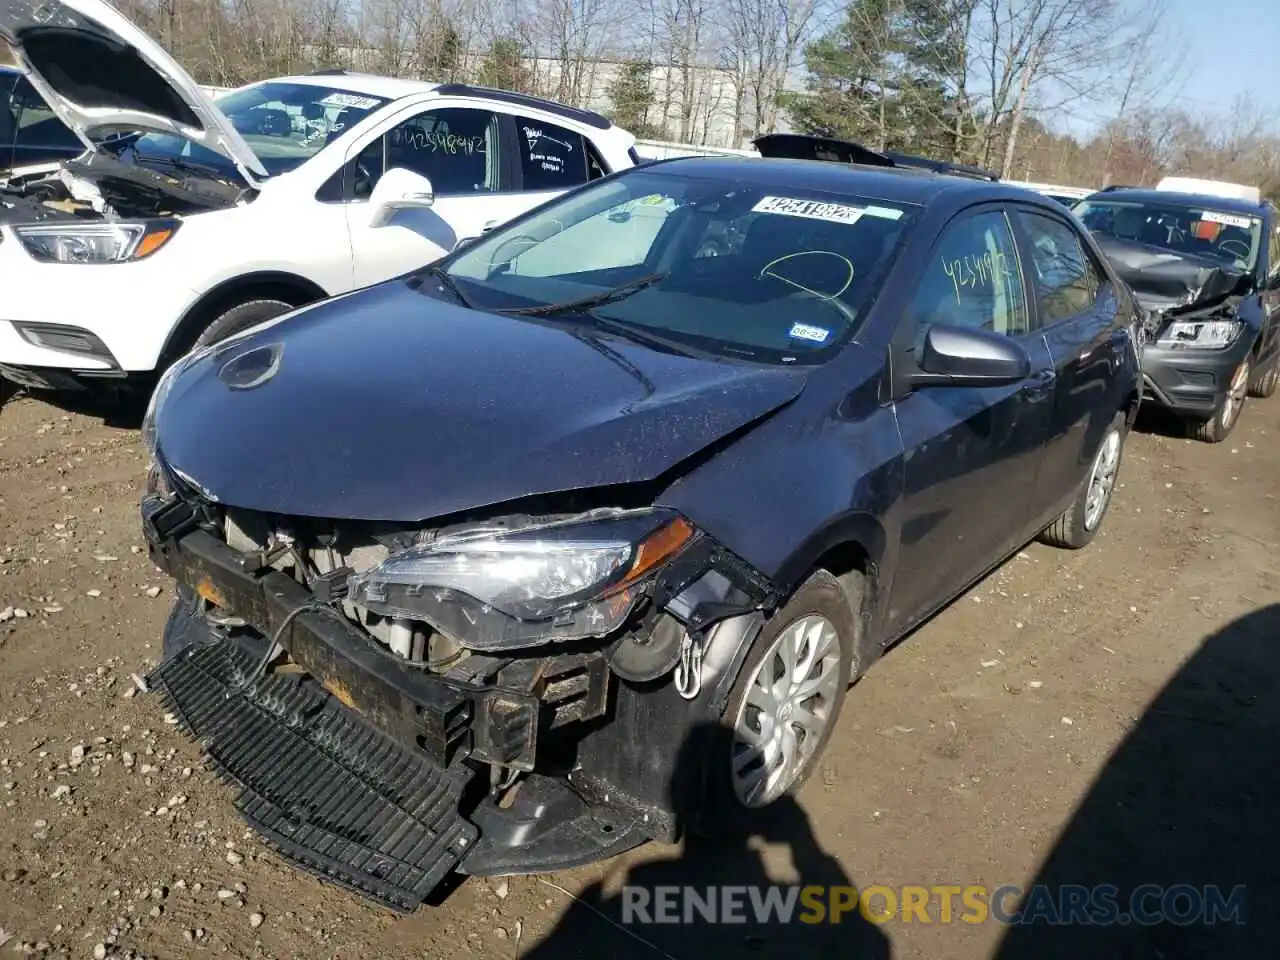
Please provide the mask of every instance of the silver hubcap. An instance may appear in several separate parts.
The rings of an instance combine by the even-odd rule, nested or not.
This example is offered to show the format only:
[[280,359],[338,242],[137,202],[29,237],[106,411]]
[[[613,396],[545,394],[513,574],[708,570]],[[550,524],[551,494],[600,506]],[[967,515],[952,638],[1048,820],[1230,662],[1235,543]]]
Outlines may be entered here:
[[738,800],[746,807],[759,807],[774,801],[792,787],[814,753],[831,718],[838,692],[840,648],[835,627],[824,616],[808,615],[792,623],[781,632],[752,673],[734,727],[731,766],[732,783]]
[[1223,403],[1222,422],[1224,426],[1230,426],[1238,414],[1246,395],[1250,371],[1249,363],[1246,359],[1238,368]]
[[1121,438],[1120,430],[1112,430],[1105,438],[1096,456],[1091,475],[1089,490],[1087,496],[1084,522],[1086,530],[1093,530],[1099,522],[1108,502],[1113,490],[1120,460]]

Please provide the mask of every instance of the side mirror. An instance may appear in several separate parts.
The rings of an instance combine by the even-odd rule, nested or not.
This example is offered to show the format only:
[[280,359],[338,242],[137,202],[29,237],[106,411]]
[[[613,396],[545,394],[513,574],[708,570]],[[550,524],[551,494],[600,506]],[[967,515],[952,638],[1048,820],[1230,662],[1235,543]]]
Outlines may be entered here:
[[384,226],[400,210],[430,208],[434,202],[434,189],[429,179],[404,168],[395,167],[388,170],[379,178],[370,195],[371,226]]
[[1014,384],[1028,377],[1031,370],[1030,358],[1018,343],[1007,336],[989,331],[940,325],[929,328],[926,334],[918,372],[913,372],[907,380],[912,387],[949,386],[982,387]]

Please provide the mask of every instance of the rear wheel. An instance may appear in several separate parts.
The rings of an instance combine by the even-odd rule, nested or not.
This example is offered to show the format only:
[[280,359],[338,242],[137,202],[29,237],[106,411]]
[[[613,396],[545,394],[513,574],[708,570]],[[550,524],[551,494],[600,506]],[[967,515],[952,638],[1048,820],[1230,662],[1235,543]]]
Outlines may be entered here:
[[1128,418],[1125,411],[1120,411],[1113,419],[1098,448],[1090,470],[1082,482],[1075,499],[1065,512],[1040,534],[1040,539],[1049,545],[1067,549],[1079,549],[1091,543],[1100,528],[1111,501],[1117,479],[1127,432]]
[[699,766],[706,772],[703,795],[693,818],[694,829],[703,836],[723,837],[749,830],[782,798],[796,790],[811,775],[835,727],[851,681],[855,677],[856,633],[863,592],[860,579],[851,591],[825,570],[814,573],[767,622],[754,642],[736,680],[723,717],[722,734],[707,744],[708,754]]
[[1226,439],[1235,427],[1246,398],[1252,369],[1250,359],[1246,357],[1235,371],[1230,384],[1213,416],[1207,420],[1192,422],[1191,431],[1195,438],[1207,443],[1218,443]]

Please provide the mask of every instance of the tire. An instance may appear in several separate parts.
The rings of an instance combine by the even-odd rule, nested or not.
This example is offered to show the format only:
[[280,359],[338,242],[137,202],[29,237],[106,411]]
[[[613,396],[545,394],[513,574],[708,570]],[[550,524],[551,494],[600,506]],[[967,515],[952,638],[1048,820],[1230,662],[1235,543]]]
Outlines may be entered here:
[[[1115,415],[1098,446],[1089,471],[1082,481],[1075,498],[1065,512],[1040,534],[1039,539],[1050,546],[1066,549],[1080,549],[1091,543],[1100,529],[1113,498],[1128,432],[1128,417],[1124,410]],[[1095,491],[1095,480],[1103,485],[1097,492],[1101,495],[1100,505],[1091,510],[1091,496]]]
[[267,299],[258,299],[239,304],[227,310],[215,318],[198,337],[193,345],[193,349],[199,349],[218,342],[259,323],[272,319],[294,309],[294,305],[281,300]]
[[[693,766],[701,772],[702,778],[689,819],[690,829],[706,839],[724,839],[751,831],[785,805],[777,802],[797,790],[812,774],[838,722],[848,688],[856,676],[857,631],[864,590],[860,578],[851,591],[825,570],[814,573],[764,625],[751,647],[732,688],[722,720],[705,743],[699,745]],[[793,636],[790,631],[809,618],[822,618],[833,630],[831,659],[822,669],[824,691],[801,701],[811,712],[822,707],[823,724],[812,745],[806,747],[803,738],[794,743],[802,757],[790,776],[778,779],[776,793],[755,806],[744,803],[732,773],[738,758],[752,751],[737,729],[744,722],[747,728],[759,728],[759,709],[747,699],[757,675],[783,665],[776,650]],[[809,634],[799,652],[811,651],[814,634]],[[793,736],[800,731],[798,723],[786,724]],[[746,768],[753,771],[758,766],[753,760]],[[812,630],[822,625],[815,619]],[[791,717],[794,706],[786,708]]]
[[1207,443],[1220,443],[1228,437],[1238,422],[1248,391],[1248,385],[1251,374],[1251,359],[1246,357],[1236,371],[1229,386],[1212,417],[1203,421],[1191,421],[1190,432],[1194,438]]
[[1267,399],[1274,395],[1280,383],[1280,357],[1274,359],[1266,367],[1255,369],[1249,381],[1248,396],[1260,399]]

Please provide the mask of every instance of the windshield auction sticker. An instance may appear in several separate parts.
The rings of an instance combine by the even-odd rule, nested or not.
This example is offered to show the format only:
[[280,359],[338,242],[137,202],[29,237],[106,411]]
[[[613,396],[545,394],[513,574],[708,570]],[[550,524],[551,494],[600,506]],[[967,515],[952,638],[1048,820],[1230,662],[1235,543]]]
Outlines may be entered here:
[[1247,229],[1253,225],[1254,221],[1251,217],[1221,213],[1213,211],[1204,211],[1200,219],[1203,221],[1244,228]]
[[320,105],[367,110],[377,106],[380,101],[375,98],[366,97],[353,94],[334,92],[318,101]]
[[765,196],[752,208],[753,212],[785,215],[838,223],[854,224],[864,215],[863,209],[840,204],[793,198]]

